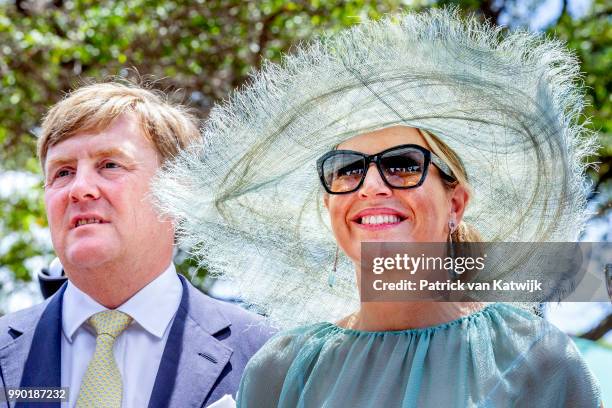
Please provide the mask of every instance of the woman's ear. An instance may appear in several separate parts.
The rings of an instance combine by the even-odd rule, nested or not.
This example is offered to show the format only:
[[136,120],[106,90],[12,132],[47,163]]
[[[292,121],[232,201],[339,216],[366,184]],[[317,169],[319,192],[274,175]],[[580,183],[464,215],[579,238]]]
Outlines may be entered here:
[[325,192],[323,194],[323,202],[326,209],[329,210],[329,193]]
[[462,220],[464,212],[468,204],[470,196],[468,191],[466,187],[460,184],[457,184],[452,191],[450,198],[451,210],[451,214],[455,214],[455,221],[456,225],[460,224]]

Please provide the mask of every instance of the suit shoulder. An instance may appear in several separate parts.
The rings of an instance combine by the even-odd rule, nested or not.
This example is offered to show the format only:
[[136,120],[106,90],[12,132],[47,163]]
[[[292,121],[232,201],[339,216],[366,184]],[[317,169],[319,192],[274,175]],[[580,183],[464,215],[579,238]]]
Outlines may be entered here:
[[236,304],[216,299],[211,298],[218,308],[221,314],[223,314],[231,323],[234,332],[239,332],[248,337],[253,337],[263,339],[262,344],[274,334],[276,333],[276,330],[270,326],[264,317],[248,310]]
[[233,324],[238,323],[248,325],[257,324],[265,324],[265,318],[234,303],[217,299],[211,298],[214,303],[218,306],[221,311]]
[[211,323],[218,328],[228,327],[225,333],[217,333],[216,337],[221,340],[228,343],[232,347],[237,346],[248,355],[252,354],[256,351],[276,332],[267,324],[266,319],[235,304],[213,298],[203,293],[195,287],[190,284],[190,293],[193,297],[190,301],[189,313],[190,317],[203,327],[210,327]]
[[9,333],[13,330],[21,333],[35,327],[41,316],[48,302],[44,302],[22,310],[5,315],[0,318],[0,347],[15,338]]
[[46,306],[47,302],[43,302],[25,309],[10,313],[0,317],[0,330],[5,331],[8,327],[17,326],[28,326],[36,323],[40,317]]

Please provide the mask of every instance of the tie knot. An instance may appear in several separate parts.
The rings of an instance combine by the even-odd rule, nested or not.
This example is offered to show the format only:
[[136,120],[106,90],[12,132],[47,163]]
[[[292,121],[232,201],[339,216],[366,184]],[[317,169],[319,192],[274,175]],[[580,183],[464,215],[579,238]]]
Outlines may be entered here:
[[128,326],[131,323],[132,319],[129,315],[117,310],[109,310],[107,311],[97,313],[90,317],[89,322],[96,332],[98,336],[102,334],[107,334],[115,338],[121,334]]

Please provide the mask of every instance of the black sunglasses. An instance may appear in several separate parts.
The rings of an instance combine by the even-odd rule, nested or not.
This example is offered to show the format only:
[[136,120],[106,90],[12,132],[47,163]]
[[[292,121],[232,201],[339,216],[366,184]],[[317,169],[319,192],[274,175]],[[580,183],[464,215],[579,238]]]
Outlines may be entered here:
[[326,191],[331,194],[345,194],[357,191],[363,185],[370,163],[375,163],[382,179],[389,187],[396,189],[409,189],[419,187],[424,181],[427,175],[429,164],[433,163],[440,171],[441,177],[450,182],[456,181],[449,166],[441,160],[438,156],[421,146],[412,144],[406,144],[393,147],[373,155],[367,155],[360,152],[349,150],[334,150],[325,154],[317,160],[317,168],[321,182]]

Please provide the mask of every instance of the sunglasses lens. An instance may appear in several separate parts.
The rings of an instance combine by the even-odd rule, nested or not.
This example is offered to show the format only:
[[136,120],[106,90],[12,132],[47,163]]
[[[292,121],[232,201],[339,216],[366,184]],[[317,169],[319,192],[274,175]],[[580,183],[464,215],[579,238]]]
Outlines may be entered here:
[[414,186],[420,183],[422,178],[425,167],[425,154],[420,150],[412,148],[402,148],[397,150],[389,151],[382,156],[380,161],[383,172],[388,183],[394,187],[409,187]]
[[363,177],[365,160],[362,156],[348,153],[339,153],[325,159],[322,165],[323,176],[326,186],[331,192],[338,193],[348,192],[356,189]]

